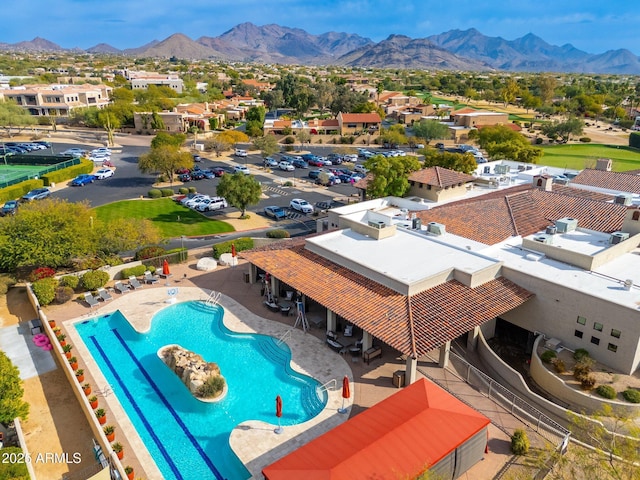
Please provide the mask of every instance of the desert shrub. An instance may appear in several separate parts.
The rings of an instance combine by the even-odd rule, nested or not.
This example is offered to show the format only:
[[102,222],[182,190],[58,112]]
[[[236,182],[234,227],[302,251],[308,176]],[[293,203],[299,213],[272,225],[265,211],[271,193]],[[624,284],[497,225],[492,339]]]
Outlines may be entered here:
[[48,267],[38,267],[30,274],[29,281],[34,282],[38,280],[55,276],[55,269]]
[[283,139],[283,143],[286,145],[293,145],[295,142],[295,138],[292,136],[288,136]]
[[628,388],[623,392],[623,396],[628,402],[633,403],[640,403],[640,391],[632,388]]
[[574,359],[579,362],[584,359],[584,358],[589,357],[589,352],[585,349],[581,348],[577,348],[579,349],[576,349],[573,355]]
[[180,187],[178,190],[179,194],[185,195],[189,192],[189,188],[185,187]]
[[614,399],[616,397],[617,393],[615,389],[612,386],[608,385],[599,385],[596,390],[596,393],[600,396],[604,398],[610,399]]
[[266,237],[269,238],[275,239],[290,238],[290,235],[288,231],[283,229],[275,229],[266,232]]
[[82,284],[83,288],[87,289],[92,291],[102,287],[109,281],[110,277],[108,272],[100,270],[92,270],[82,275]]
[[516,429],[513,434],[511,438],[511,448],[512,452],[516,455],[523,455],[527,454],[530,446],[530,443],[527,435],[525,431],[521,429]]
[[168,188],[164,188],[162,189],[161,190],[161,196],[164,197],[169,197],[174,195],[174,193],[173,189]]
[[629,136],[629,146],[632,147],[636,148],[640,148],[640,132],[631,132]]
[[122,269],[120,273],[122,278],[128,278],[131,276],[142,276],[147,270],[154,274],[155,270],[155,267],[151,265],[138,265],[138,266]]
[[535,140],[535,144],[539,145],[543,143],[543,139],[541,137],[537,137]]
[[188,188],[188,193],[195,193],[197,192],[197,188],[192,186]]
[[225,379],[221,376],[214,376],[208,378],[199,388],[197,392],[198,397],[206,398],[210,398],[218,396],[223,390],[225,385]]
[[589,143],[591,142],[591,138],[589,137],[582,137],[578,140],[583,143]]
[[10,446],[5,446],[2,450],[2,456],[8,459],[13,458],[20,459],[20,461],[15,461],[11,462],[9,461],[0,463],[0,479],[25,480],[29,480],[31,477],[28,470],[27,465],[24,460],[26,456],[21,448]]
[[145,247],[137,251],[135,255],[134,260],[143,260],[151,258],[155,258],[160,256],[165,255],[166,251],[163,247],[157,246],[148,246],[150,247]]
[[566,371],[566,367],[564,361],[556,358],[552,362],[552,363],[556,372],[560,374],[565,372]]
[[67,302],[73,298],[74,294],[74,289],[68,286],[60,286],[56,288],[55,299],[57,303],[62,304]]
[[588,357],[584,357],[582,360],[578,361],[574,367],[574,376],[576,379],[581,381],[582,379],[587,377],[591,374],[592,370],[593,360]]
[[80,279],[78,276],[72,275],[66,275],[61,278],[60,278],[59,282],[60,286],[65,287],[70,287],[71,289],[75,289],[79,286]]
[[291,181],[287,181],[282,185],[285,187],[291,187],[293,186],[293,182]]
[[589,390],[593,389],[596,383],[596,379],[594,375],[590,374],[581,378],[580,377],[581,387],[584,390]]
[[49,277],[33,282],[32,286],[32,290],[38,301],[40,305],[44,306],[48,305],[55,299],[56,293],[56,289],[58,285],[58,281],[54,277]]
[[95,270],[105,265],[105,261],[102,258],[93,256],[95,257],[86,257],[75,259],[74,258],[73,263],[75,270]]
[[162,195],[161,191],[158,189],[150,189],[148,192],[148,197],[151,198],[160,198]]
[[9,291],[7,290],[17,282],[14,278],[7,274],[0,274],[0,295],[4,295]]
[[241,237],[231,241],[229,241],[216,244],[213,247],[213,254],[214,258],[218,258],[224,253],[231,253],[232,244],[235,244],[236,252],[247,250],[253,248],[253,239],[246,237]]
[[284,147],[284,151],[286,152],[290,152],[294,150],[294,146],[292,145],[285,145]]
[[555,351],[551,350],[546,350],[546,351],[542,353],[540,357],[543,362],[546,363],[550,363],[553,359],[557,357],[557,353]]

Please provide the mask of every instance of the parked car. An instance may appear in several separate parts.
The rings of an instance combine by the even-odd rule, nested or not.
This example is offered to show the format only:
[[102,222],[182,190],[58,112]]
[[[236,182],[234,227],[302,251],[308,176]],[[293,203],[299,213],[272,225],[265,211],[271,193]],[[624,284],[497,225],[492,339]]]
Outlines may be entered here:
[[308,163],[303,159],[301,158],[295,157],[297,158],[293,158],[290,162],[294,167],[299,168],[305,169],[309,167]]
[[214,167],[209,170],[217,177],[220,177],[225,174],[225,172],[224,168],[220,167]]
[[85,152],[83,149],[77,148],[70,148],[60,153],[60,155],[67,155],[75,157],[81,157],[83,156]]
[[295,167],[290,163],[286,161],[281,161],[280,163],[279,161],[278,167],[280,170],[287,171],[294,171],[295,169]]
[[190,173],[183,173],[178,176],[178,180],[182,182],[188,182],[192,180]]
[[246,157],[248,156],[248,152],[246,150],[242,149],[235,149],[235,151],[234,155],[237,156],[242,157]]
[[286,218],[287,214],[284,208],[283,207],[275,206],[268,206],[264,208],[264,212],[266,216],[272,218],[276,220],[278,220]]
[[84,186],[88,184],[93,184],[96,179],[95,175],[89,174],[81,174],[76,177],[71,181],[69,185],[72,186]]
[[194,169],[190,174],[192,180],[201,180],[205,178],[206,178],[205,173],[201,170],[196,170]]
[[108,168],[100,168],[95,174],[96,179],[100,180],[108,178],[114,175],[114,171],[112,169]]
[[196,204],[195,209],[201,212],[218,210],[223,208],[227,208],[228,204],[226,200],[222,197],[214,197],[205,199],[200,202]]
[[197,205],[205,200],[211,198],[207,195],[202,195],[202,194],[194,197],[188,200],[183,205],[189,208],[195,208]]
[[50,190],[45,187],[42,188],[34,189],[25,194],[22,198],[23,201],[27,201],[38,200],[44,199],[50,196]]
[[354,171],[357,172],[365,174],[369,171],[363,166],[361,165],[357,165],[354,167]]
[[197,154],[193,154],[193,158],[194,162],[202,162],[202,158],[201,156]]
[[343,161],[346,162],[357,162],[358,160],[358,155],[356,154],[345,154],[343,157]]
[[290,208],[297,211],[307,214],[314,213],[314,207],[310,203],[303,199],[292,199],[290,202]]
[[327,160],[331,162],[332,165],[338,165],[342,164],[343,160],[343,156],[339,154],[335,153],[332,153],[327,156]]
[[439,142],[434,145],[434,147],[437,149],[444,150],[445,147],[444,143]]
[[13,215],[17,212],[18,206],[18,201],[14,200],[11,200],[6,202],[0,210],[0,215],[3,216],[9,215]]
[[425,147],[425,145],[421,143],[417,143],[419,144],[415,144],[415,148],[418,149],[424,149]]
[[251,173],[248,167],[243,165],[236,165],[233,170],[233,173],[242,173],[246,175],[248,175]]
[[263,162],[264,166],[267,167],[277,167],[278,165],[278,161],[275,159],[271,157],[266,157]]
[[204,194],[196,193],[190,193],[188,194],[178,198],[177,200],[178,200],[180,204],[185,205],[188,201],[197,197],[201,197],[205,196]]

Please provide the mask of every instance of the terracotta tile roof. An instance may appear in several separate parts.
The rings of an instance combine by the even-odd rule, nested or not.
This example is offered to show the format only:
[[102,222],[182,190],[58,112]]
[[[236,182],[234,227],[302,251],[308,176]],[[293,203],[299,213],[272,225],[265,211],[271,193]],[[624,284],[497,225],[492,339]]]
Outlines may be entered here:
[[477,113],[475,112],[481,111],[469,107],[465,107],[458,110],[453,111],[451,112],[451,116],[454,116],[460,114]]
[[586,198],[576,189],[569,195],[536,189],[528,188],[520,192],[510,189],[492,194],[492,198],[482,196],[455,202],[416,213],[423,223],[434,221],[445,225],[448,232],[489,245],[495,244],[515,235],[527,236],[542,230],[559,218],[568,217],[576,218],[580,227],[608,233],[621,229],[626,211],[626,206]]
[[640,175],[624,172],[620,172],[604,171],[592,169],[585,169],[571,181],[571,183],[591,186],[611,190],[636,194],[640,194]]
[[368,173],[364,178],[363,178],[354,183],[353,186],[358,189],[365,190],[366,190],[370,181],[373,180],[373,174]]
[[473,181],[475,177],[460,172],[436,166],[419,170],[410,174],[409,181],[415,181],[427,185],[436,186],[440,188],[443,188]]
[[411,297],[407,297],[389,288],[307,250],[298,242],[279,242],[268,247],[241,252],[241,256],[300,292],[405,354],[419,356],[477,326],[524,303],[534,295],[504,278],[498,278],[472,289],[454,280],[442,284]]
[[341,117],[343,122],[356,123],[381,123],[381,119],[378,113],[341,113],[339,114]]
[[558,193],[565,195],[579,197],[593,200],[597,201],[608,202],[612,202],[616,195],[602,193],[584,189],[572,187],[570,183],[568,186],[566,186],[559,184],[553,184],[553,192]]

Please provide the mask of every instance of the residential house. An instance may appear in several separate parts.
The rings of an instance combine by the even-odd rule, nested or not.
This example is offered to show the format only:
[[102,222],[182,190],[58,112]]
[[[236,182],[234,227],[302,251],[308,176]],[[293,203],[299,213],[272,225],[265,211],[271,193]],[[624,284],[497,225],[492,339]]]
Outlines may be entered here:
[[344,113],[340,112],[337,116],[339,127],[340,135],[354,135],[363,133],[374,134],[379,133],[382,121],[378,113]]

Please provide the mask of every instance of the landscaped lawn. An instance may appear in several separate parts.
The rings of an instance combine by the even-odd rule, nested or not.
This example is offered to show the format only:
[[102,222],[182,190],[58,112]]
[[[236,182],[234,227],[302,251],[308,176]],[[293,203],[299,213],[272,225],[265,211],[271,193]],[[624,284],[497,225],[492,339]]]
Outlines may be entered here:
[[183,206],[168,198],[154,199],[127,200],[104,205],[94,209],[99,219],[106,221],[119,218],[131,218],[148,219],[159,229],[163,238],[170,238],[179,237],[183,235],[188,236],[215,234],[230,232],[235,230],[232,226],[225,222],[210,219],[200,213]]
[[598,158],[609,158],[613,160],[613,171],[622,171],[640,169],[640,150],[624,146],[597,144],[565,144],[559,145],[540,146],[544,151],[544,155],[539,162],[541,164],[561,168],[576,170],[581,170],[585,168],[594,168]]

